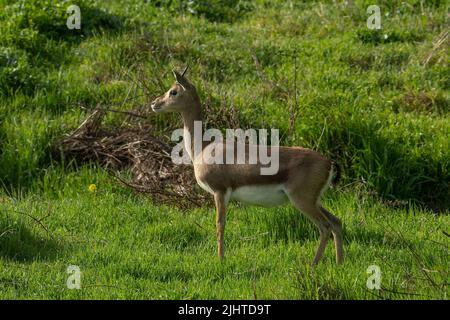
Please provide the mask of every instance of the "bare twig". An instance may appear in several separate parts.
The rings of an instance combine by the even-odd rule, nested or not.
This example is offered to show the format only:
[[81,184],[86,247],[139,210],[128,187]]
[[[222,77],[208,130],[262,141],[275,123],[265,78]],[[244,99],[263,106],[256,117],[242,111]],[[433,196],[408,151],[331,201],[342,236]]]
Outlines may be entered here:
[[[432,58],[439,49],[448,39],[449,31],[447,30],[445,31],[439,35],[437,40],[434,44],[433,48],[432,49],[427,56],[423,58],[421,62],[423,65],[427,65],[431,60]],[[444,46],[445,51],[446,50],[446,46]]]
[[397,291],[385,288],[386,287],[381,287],[381,290],[391,293],[399,295],[417,296],[425,297],[430,298],[431,298],[430,296],[417,293],[413,293]]
[[245,237],[241,237],[240,239],[244,241],[248,241],[256,239],[259,237],[264,236],[269,234],[269,232],[262,232],[264,233],[260,233],[253,236]]
[[51,214],[45,215],[47,216],[42,217],[39,219],[33,216],[32,215],[25,212],[23,212],[19,210],[16,210],[14,211],[20,214],[24,215],[28,217],[34,221],[44,229],[49,237],[52,239],[54,238],[48,229],[42,222],[42,220],[43,220],[49,216]]
[[147,117],[133,112],[128,111],[124,111],[118,110],[107,108],[101,108],[101,107],[97,110],[105,111],[109,112],[120,113],[135,117],[145,119],[147,119]]
[[9,233],[12,233],[14,230],[14,228],[10,228],[8,229],[7,229],[0,234],[0,238],[1,238]]
[[265,84],[270,86],[270,87],[278,89],[279,91],[283,93],[283,94],[286,99],[289,95],[288,90],[284,88],[277,83],[269,79],[265,73],[264,74],[263,68],[259,60],[256,55],[257,54],[253,54],[252,56],[258,75],[263,81]]

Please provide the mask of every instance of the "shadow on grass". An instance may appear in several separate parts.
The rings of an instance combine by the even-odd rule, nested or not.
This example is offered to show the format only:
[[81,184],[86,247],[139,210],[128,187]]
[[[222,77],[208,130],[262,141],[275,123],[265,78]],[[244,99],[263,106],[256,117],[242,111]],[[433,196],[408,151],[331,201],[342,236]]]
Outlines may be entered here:
[[29,227],[24,224],[19,222],[15,222],[11,225],[6,225],[4,221],[0,221],[0,256],[9,260],[24,262],[29,262],[39,260],[55,260],[57,253],[60,249],[60,244],[56,241],[48,237],[41,237],[29,229]]
[[386,247],[399,249],[403,249],[410,245],[410,241],[405,240],[401,240],[393,235],[385,232],[379,232],[363,228],[357,228],[352,230],[344,229],[344,242],[346,246],[351,242],[355,242],[361,245],[381,247],[385,248]]
[[286,210],[283,206],[280,210],[276,209],[275,211],[269,210],[266,212],[262,212],[257,215],[253,216],[252,220],[258,220],[251,222],[262,226],[261,230],[268,232],[267,236],[262,237],[265,246],[277,242],[287,243],[298,242],[315,241],[319,237],[319,233],[316,227],[310,221],[294,208]]
[[345,127],[334,127],[325,134],[322,140],[323,150],[337,159],[346,176],[347,181],[353,182],[361,176],[364,180],[366,185],[388,203],[414,203],[416,206],[439,213],[447,211],[450,205],[448,195],[450,190],[448,182],[450,173],[445,152],[440,152],[441,147],[437,142],[435,147],[437,151],[430,151],[430,148],[423,148],[418,146],[428,146],[436,143],[426,134],[418,138],[412,137],[406,132],[397,131],[391,135],[379,134],[389,130],[382,121],[370,120],[362,121],[356,120],[342,120],[346,123]]
[[[302,214],[294,208],[286,211],[281,210],[278,212],[269,212],[253,217],[259,221],[253,222],[252,223],[263,225],[262,229],[267,231],[267,236],[260,236],[265,246],[271,245],[275,242],[292,243],[319,242],[319,233],[317,227]],[[404,239],[402,240],[392,233],[380,232],[363,227],[365,226],[357,227],[347,228],[344,220],[343,232],[345,245],[355,242],[362,245],[403,249],[410,245],[409,241]],[[330,244],[334,240],[330,239]]]

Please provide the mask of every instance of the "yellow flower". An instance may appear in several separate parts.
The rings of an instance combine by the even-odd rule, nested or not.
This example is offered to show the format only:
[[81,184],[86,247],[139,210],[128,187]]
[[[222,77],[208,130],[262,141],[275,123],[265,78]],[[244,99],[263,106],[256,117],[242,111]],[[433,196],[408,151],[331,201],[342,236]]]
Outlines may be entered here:
[[88,191],[93,193],[97,191],[97,188],[95,184],[90,184],[88,188]]

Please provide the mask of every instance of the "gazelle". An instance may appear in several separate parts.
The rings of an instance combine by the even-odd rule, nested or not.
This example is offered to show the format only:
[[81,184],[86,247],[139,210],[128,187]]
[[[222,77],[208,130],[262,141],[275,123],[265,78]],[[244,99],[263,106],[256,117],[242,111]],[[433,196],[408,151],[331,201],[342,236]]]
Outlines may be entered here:
[[[315,151],[299,147],[273,147],[272,152],[279,152],[279,170],[273,175],[264,175],[260,173],[262,163],[250,164],[208,164],[207,158],[211,156],[211,148],[221,149],[224,155],[227,148],[237,148],[235,143],[194,141],[194,121],[202,121],[202,113],[200,100],[195,87],[184,77],[186,70],[181,74],[173,70],[176,81],[167,92],[154,100],[151,104],[152,110],[157,113],[168,112],[177,112],[181,114],[184,124],[184,133],[183,137],[185,148],[194,166],[195,177],[198,184],[205,190],[213,195],[216,208],[216,233],[218,248],[218,256],[222,259],[224,255],[224,233],[226,217],[226,210],[228,202],[232,199],[251,204],[269,206],[280,205],[289,201],[318,227],[320,235],[320,241],[312,264],[317,264],[321,259],[329,239],[333,234],[335,246],[337,265],[343,261],[342,227],[340,220],[320,205],[320,197],[328,186],[333,176],[333,167],[331,161]],[[194,142],[200,143],[201,148],[194,148]],[[246,145],[247,151],[250,146]]]

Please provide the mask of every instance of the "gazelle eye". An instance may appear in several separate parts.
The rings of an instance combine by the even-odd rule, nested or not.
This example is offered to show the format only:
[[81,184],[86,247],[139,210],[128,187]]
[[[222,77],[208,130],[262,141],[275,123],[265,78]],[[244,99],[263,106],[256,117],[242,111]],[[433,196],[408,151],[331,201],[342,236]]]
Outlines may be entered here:
[[177,95],[177,91],[175,90],[171,90],[170,93],[170,95],[174,96]]

